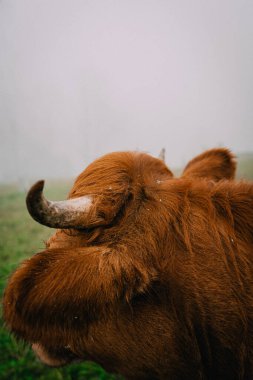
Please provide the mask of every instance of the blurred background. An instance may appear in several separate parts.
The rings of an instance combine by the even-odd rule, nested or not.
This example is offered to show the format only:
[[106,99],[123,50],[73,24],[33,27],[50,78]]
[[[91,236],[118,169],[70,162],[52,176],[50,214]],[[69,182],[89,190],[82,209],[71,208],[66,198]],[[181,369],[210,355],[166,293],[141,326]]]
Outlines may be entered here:
[[238,154],[253,151],[253,69],[253,5],[251,0],[125,0],[1,0],[0,5],[0,115],[1,137],[0,142],[1,182],[13,182],[39,178],[75,176],[93,159],[109,151],[138,149],[157,155],[162,147],[166,148],[167,162],[172,168],[181,166],[194,155],[209,147],[226,146]]
[[[65,198],[72,180],[92,160],[105,153],[117,150],[142,150],[157,156],[162,148],[166,148],[166,161],[169,167],[178,171],[195,155],[211,147],[226,146],[237,155],[239,164],[238,177],[253,180],[253,2],[249,0],[21,0],[0,0],[0,238],[0,279],[2,290],[9,274],[24,258],[43,248],[43,242],[51,232],[46,227],[38,226],[29,218],[25,209],[25,191],[34,180],[45,178],[47,182],[46,194],[53,199]],[[1,326],[0,347],[0,379],[114,379],[92,363],[61,369],[47,369],[39,363],[27,347],[19,344]]]

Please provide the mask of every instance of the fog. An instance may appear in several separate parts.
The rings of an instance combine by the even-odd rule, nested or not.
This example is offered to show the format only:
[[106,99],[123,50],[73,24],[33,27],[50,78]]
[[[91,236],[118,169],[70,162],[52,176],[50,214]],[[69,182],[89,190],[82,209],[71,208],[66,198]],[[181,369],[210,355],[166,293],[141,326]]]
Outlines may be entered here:
[[235,152],[253,151],[253,4],[252,0],[56,0],[0,0],[0,7],[0,182],[27,181],[33,179],[75,176],[93,159],[107,152],[118,150],[142,150],[157,156],[161,148],[166,148],[166,161],[170,167],[182,166],[186,161],[206,148],[217,146],[227,146]]

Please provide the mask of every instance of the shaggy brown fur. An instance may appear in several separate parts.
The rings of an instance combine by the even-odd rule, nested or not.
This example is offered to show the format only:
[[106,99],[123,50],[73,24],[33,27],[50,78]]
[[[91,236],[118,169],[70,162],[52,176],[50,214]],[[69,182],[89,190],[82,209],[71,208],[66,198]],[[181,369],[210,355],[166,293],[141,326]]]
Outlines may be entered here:
[[[96,200],[89,216],[90,225],[82,230],[58,230],[47,243],[46,250],[25,261],[10,278],[3,301],[5,322],[15,335],[34,345],[34,350],[42,360],[50,365],[62,365],[76,358],[94,360],[108,370],[123,374],[127,379],[216,380],[253,379],[253,184],[234,181],[235,163],[234,158],[227,149],[214,149],[204,153],[194,159],[187,165],[181,178],[176,179],[162,161],[146,154],[127,152],[109,154],[93,162],[77,179],[70,193],[70,198],[91,195]],[[101,227],[91,227],[100,219],[105,221]]]

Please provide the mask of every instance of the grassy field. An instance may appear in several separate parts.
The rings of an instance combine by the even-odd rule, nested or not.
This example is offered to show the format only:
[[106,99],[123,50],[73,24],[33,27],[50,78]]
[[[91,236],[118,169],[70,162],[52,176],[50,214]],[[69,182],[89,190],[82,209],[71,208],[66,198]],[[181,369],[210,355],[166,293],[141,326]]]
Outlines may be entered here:
[[[0,186],[0,288],[1,296],[9,274],[18,266],[22,260],[30,256],[44,247],[44,241],[52,234],[52,230],[35,223],[29,216],[25,206],[25,191],[19,190],[17,186]],[[51,369],[41,364],[34,356],[30,349],[27,345],[19,344],[12,337],[5,329],[1,319],[0,324],[0,380],[30,380],[34,379],[45,380],[79,380],[83,379],[92,380],[99,379],[109,380],[116,379],[116,376],[108,374],[100,367],[93,363],[88,362],[81,364],[72,365],[59,369]],[[66,196],[71,184],[67,182],[48,182],[46,188],[46,196],[51,199],[64,199]],[[253,154],[239,156],[238,174],[238,178],[253,179]]]

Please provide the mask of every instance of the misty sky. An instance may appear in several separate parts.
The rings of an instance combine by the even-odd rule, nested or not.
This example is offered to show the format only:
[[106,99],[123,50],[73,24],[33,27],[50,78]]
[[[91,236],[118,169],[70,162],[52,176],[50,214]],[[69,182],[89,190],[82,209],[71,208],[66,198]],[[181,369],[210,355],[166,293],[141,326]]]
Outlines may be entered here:
[[0,0],[0,181],[10,181],[56,177],[75,176],[91,161],[102,154],[116,150],[144,150],[156,156],[162,147],[166,147],[166,160],[169,166],[180,166],[193,156],[210,147],[226,146],[236,152],[253,151],[253,0],[31,0]]

